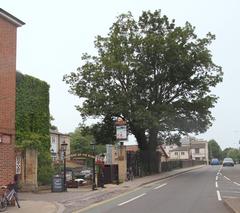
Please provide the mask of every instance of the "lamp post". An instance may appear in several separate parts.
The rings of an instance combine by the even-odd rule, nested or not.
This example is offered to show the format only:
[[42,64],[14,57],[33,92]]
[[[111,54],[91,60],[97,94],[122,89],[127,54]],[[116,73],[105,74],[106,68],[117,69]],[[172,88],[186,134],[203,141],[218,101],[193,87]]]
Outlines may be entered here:
[[63,152],[64,164],[64,191],[67,191],[66,182],[66,152],[67,146],[68,144],[64,142],[66,141],[63,141],[62,145],[61,143],[61,148]]
[[101,170],[102,168],[101,175],[101,187],[104,188],[105,188],[104,184],[105,180],[104,169],[104,162],[105,154],[102,153],[101,156],[102,166]]
[[90,144],[91,146],[92,144],[93,158],[93,162],[92,160],[93,166],[93,170],[92,185],[92,190],[96,190],[96,186],[95,175],[95,146],[96,144],[94,139]]

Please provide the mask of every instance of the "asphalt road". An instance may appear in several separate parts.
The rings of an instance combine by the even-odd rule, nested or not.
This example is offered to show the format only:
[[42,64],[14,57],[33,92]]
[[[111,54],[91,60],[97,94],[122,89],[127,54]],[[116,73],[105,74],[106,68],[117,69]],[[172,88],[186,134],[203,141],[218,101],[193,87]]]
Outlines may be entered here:
[[93,213],[150,213],[207,213],[229,213],[228,208],[224,205],[223,200],[224,197],[233,197],[240,196],[240,166],[230,167],[212,166],[208,166],[200,169],[191,171],[187,173],[183,174],[147,185],[131,192],[118,197],[92,206],[78,212]]
[[240,166],[239,164],[232,167],[222,167],[218,175],[218,184],[217,184],[222,197],[224,198],[227,197],[240,197]]

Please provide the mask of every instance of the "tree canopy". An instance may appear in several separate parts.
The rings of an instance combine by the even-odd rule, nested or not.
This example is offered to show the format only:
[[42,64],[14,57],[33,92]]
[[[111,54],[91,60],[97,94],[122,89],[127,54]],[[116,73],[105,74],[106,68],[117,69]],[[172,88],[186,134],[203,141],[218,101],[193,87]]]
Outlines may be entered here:
[[107,36],[96,36],[95,47],[98,51],[97,57],[85,53],[82,58],[85,63],[74,72],[64,76],[64,81],[70,85],[70,92],[80,97],[84,102],[77,107],[83,117],[93,116],[102,118],[115,116],[121,117],[127,121],[131,133],[135,135],[141,150],[155,150],[159,142],[179,140],[181,134],[194,133],[202,133],[208,129],[213,119],[210,109],[214,107],[217,97],[211,93],[211,88],[216,86],[222,79],[222,71],[221,67],[213,63],[211,53],[208,47],[216,37],[208,32],[205,38],[199,38],[195,33],[195,28],[188,22],[182,27],[176,26],[174,20],[170,21],[167,16],[161,14],[161,11],[144,11],[137,21],[130,13],[120,15],[113,24]]

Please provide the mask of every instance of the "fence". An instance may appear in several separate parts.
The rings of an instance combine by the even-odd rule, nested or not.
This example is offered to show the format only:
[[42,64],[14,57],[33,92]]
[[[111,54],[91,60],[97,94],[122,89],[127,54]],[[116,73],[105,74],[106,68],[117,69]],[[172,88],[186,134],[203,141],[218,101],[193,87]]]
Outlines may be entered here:
[[161,162],[161,171],[164,172],[166,171],[170,171],[174,169],[180,168],[184,168],[200,165],[202,165],[206,163],[205,161],[195,160],[172,160],[165,162]]

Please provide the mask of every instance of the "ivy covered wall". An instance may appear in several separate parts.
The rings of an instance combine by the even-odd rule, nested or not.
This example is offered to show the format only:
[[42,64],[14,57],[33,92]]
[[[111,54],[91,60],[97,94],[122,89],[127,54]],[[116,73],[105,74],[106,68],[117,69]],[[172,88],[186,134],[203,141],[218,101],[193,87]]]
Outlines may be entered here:
[[49,101],[49,85],[45,82],[31,76],[22,74],[17,71],[16,98],[16,143],[18,147],[22,149],[31,148],[37,149],[39,154],[38,157],[38,182],[41,184],[46,184],[50,183],[52,174],[51,158],[50,153],[50,136],[49,132],[50,124]]

